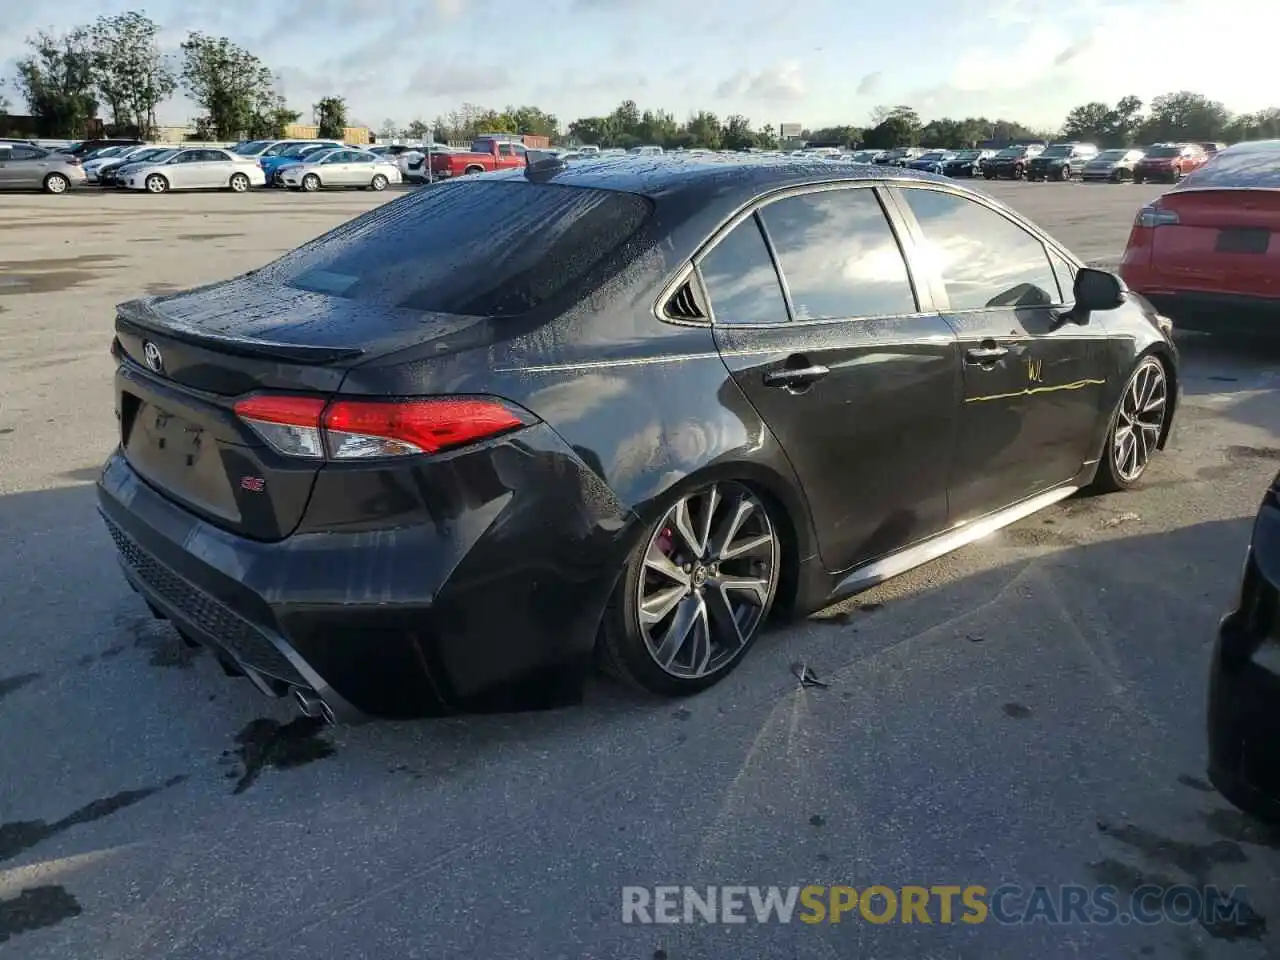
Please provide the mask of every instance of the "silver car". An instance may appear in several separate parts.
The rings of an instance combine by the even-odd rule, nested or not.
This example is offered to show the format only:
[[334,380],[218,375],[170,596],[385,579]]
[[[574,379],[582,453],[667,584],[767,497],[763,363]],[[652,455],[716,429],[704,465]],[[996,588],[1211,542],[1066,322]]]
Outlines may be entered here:
[[283,182],[286,187],[311,192],[324,188],[369,188],[379,192],[390,184],[402,182],[401,171],[394,162],[363,150],[340,148],[308,156],[304,162],[286,167],[283,172]]
[[128,165],[127,174],[121,178],[123,187],[155,193],[162,193],[172,190],[201,189],[227,189],[242,194],[252,186],[265,186],[265,175],[256,158],[240,156],[224,149],[206,148],[188,148],[179,150],[167,159]]
[[1121,148],[1104,150],[1085,165],[1082,172],[1082,181],[1093,181],[1126,182],[1132,181],[1135,166],[1145,155],[1144,151],[1137,149]]
[[65,194],[71,187],[81,185],[85,182],[85,174],[79,160],[38,146],[6,142],[0,144],[0,190],[40,190],[53,194]]

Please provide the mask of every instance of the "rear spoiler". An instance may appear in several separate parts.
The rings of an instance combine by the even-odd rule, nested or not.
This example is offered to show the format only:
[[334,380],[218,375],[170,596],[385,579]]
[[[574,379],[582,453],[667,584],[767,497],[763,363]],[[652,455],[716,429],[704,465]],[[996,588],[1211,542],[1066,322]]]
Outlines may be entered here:
[[117,329],[130,328],[139,333],[151,333],[194,345],[210,348],[226,354],[251,358],[270,359],[310,364],[357,358],[364,355],[365,349],[357,347],[334,347],[284,343],[241,337],[231,337],[208,333],[184,324],[156,307],[157,297],[145,297],[117,304]]

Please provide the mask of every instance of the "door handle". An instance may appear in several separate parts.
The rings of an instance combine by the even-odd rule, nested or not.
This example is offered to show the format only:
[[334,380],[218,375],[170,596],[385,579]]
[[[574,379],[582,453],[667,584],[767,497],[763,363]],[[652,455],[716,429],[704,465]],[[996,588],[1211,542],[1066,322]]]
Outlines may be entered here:
[[766,386],[779,387],[793,387],[802,386],[827,376],[830,372],[829,368],[819,365],[812,365],[807,367],[774,371],[765,374],[763,379]]
[[966,351],[966,361],[972,364],[987,364],[995,362],[1009,353],[1008,348],[993,345],[973,348]]

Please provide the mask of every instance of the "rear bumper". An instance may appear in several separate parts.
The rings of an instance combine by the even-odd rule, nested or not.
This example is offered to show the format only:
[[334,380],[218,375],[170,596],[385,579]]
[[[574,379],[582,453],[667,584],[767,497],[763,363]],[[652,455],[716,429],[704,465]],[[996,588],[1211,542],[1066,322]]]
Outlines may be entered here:
[[1280,601],[1280,508],[1264,507],[1255,526],[1254,543],[1248,557],[1239,608],[1223,620],[1214,649],[1210,676],[1208,709],[1209,777],[1227,800],[1257,817],[1280,822]]
[[[317,693],[339,717],[408,716],[564,702],[580,691],[603,610],[626,552],[630,514],[608,507],[612,498],[548,427],[539,425],[439,466],[426,510],[433,515],[416,523],[404,506],[379,529],[299,533],[278,542],[256,542],[211,525],[146,484],[118,452],[108,460],[98,485],[99,504],[130,584],[188,637],[215,649],[250,675],[264,692],[284,695],[292,688]],[[441,479],[468,489],[440,489]]]

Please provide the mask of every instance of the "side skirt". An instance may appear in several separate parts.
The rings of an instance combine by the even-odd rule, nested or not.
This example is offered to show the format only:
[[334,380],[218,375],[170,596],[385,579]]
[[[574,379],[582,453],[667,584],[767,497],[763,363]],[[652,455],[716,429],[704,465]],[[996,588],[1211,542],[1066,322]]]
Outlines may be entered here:
[[966,523],[939,534],[932,538],[854,569],[840,580],[825,603],[829,604],[872,587],[967,545],[1073,495],[1082,487],[1075,485],[1068,485],[1045,492],[989,515]]

